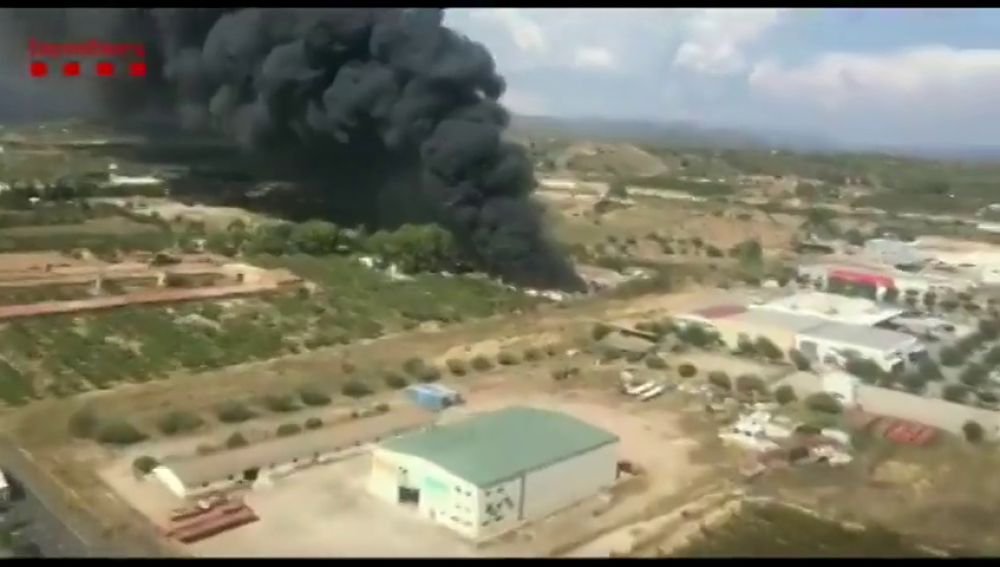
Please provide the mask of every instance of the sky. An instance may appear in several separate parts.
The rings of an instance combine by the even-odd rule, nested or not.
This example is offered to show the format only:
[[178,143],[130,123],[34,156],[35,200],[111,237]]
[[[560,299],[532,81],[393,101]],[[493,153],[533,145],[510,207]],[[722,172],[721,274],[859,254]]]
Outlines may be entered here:
[[532,115],[634,119],[656,122],[689,121],[709,126],[814,134],[853,145],[1000,146],[1000,9],[845,9],[521,8],[461,8],[446,11],[446,24],[490,49],[508,86],[503,102],[515,112]]

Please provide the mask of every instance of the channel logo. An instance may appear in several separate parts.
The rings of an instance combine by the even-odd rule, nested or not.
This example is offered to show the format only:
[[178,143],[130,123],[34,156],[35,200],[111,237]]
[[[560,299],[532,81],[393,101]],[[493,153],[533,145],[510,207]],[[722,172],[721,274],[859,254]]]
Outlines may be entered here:
[[142,44],[114,43],[93,39],[88,41],[75,43],[64,43],[46,42],[30,39],[28,45],[30,58],[29,75],[34,78],[42,78],[52,76],[75,77],[81,76],[112,77],[122,76],[141,77],[146,76],[145,49]]

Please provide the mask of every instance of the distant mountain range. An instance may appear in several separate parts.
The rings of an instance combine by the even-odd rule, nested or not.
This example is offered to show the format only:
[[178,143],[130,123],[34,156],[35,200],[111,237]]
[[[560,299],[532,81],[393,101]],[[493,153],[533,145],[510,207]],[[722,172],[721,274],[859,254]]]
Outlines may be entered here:
[[844,143],[829,137],[811,133],[767,131],[712,127],[690,122],[657,122],[604,118],[560,118],[540,116],[515,115],[512,119],[511,130],[513,134],[531,134],[537,136],[563,136],[584,138],[599,141],[629,141],[639,143],[653,143],[666,146],[730,149],[776,149],[805,152],[851,152],[868,151],[920,158],[971,161],[1000,161],[1000,147],[964,146],[947,147],[855,145]]

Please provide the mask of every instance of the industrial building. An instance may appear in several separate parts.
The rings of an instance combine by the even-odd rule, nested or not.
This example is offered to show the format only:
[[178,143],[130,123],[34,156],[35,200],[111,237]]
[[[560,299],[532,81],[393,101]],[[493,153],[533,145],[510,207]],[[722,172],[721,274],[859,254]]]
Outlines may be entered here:
[[407,407],[370,417],[360,418],[344,423],[285,437],[278,437],[234,449],[224,450],[212,454],[164,460],[152,473],[169,491],[182,498],[193,497],[242,485],[249,486],[288,474],[296,469],[329,461],[365,444],[379,441],[434,422],[434,414],[417,407]]
[[908,366],[916,364],[927,356],[925,346],[916,338],[907,334],[880,328],[830,322],[803,330],[796,335],[795,348],[809,359],[832,365],[842,365],[849,359],[858,357],[871,360],[879,365],[885,371],[899,372]]
[[872,326],[891,319],[901,314],[903,310],[889,306],[882,305],[864,298],[848,297],[831,293],[815,292],[806,292],[792,295],[758,306],[752,306],[750,309],[808,316],[834,322],[865,326]]
[[369,491],[379,498],[397,505],[412,505],[422,516],[447,527],[471,539],[481,539],[499,534],[530,520],[541,518],[589,497],[614,483],[617,476],[618,436],[561,413],[526,407],[512,407],[501,410],[479,414],[451,424],[441,425],[380,443],[373,452]]
[[[715,331],[723,343],[731,350],[737,350],[742,342],[755,342],[760,337],[767,338],[784,352],[794,347],[797,334],[804,330],[824,324],[825,320],[816,317],[752,308],[737,312],[728,311],[726,315],[708,318],[701,314],[689,319],[687,315],[681,316],[681,320],[700,322]],[[695,318],[701,318],[704,322],[699,321]]]

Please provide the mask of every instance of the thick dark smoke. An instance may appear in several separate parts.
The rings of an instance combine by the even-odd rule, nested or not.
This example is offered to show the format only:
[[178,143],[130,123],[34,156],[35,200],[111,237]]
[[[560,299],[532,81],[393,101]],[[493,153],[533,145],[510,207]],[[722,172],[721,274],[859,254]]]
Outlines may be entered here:
[[442,9],[217,9],[171,9],[7,10],[5,21],[22,35],[49,41],[84,41],[92,38],[145,44],[150,75],[144,80],[94,81],[95,100],[118,117],[166,117],[188,129],[220,131],[260,157],[293,165],[305,181],[313,212],[344,223],[361,223],[373,227],[391,227],[404,222],[436,222],[446,226],[484,267],[512,282],[541,287],[579,288],[581,281],[544,231],[541,209],[529,197],[535,186],[531,163],[521,147],[501,138],[510,117],[497,102],[505,87],[488,50],[444,26]]

